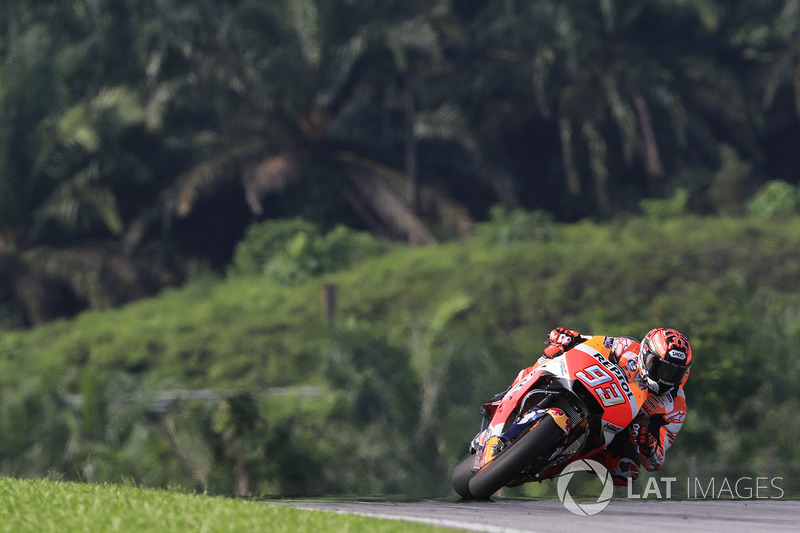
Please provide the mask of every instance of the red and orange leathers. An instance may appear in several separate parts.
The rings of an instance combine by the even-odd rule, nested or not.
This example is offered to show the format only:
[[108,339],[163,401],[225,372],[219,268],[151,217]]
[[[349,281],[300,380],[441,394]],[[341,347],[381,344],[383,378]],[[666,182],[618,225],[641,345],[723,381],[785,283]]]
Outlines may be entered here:
[[[683,388],[688,378],[688,373],[677,390],[659,396],[650,391],[639,415],[649,417],[648,430],[655,437],[657,445],[649,455],[641,454],[642,463],[648,471],[658,470],[663,464],[667,450],[672,446],[678,433],[682,427],[687,414],[686,398]],[[613,339],[610,359],[621,367],[626,374],[636,375],[638,368],[638,356],[641,345],[636,341],[627,337],[618,337]]]

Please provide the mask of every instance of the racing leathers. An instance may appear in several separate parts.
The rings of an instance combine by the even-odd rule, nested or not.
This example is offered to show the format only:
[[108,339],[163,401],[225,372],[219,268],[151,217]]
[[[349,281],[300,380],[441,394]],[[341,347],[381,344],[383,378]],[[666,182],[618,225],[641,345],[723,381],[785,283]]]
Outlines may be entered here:
[[[677,389],[658,396],[650,390],[638,415],[629,426],[626,431],[620,432],[604,451],[596,457],[609,469],[616,485],[624,486],[638,477],[640,464],[644,466],[647,471],[654,471],[660,469],[664,462],[666,453],[672,445],[685,420],[687,412],[686,398],[683,387],[688,377],[688,373]],[[619,365],[629,378],[637,375],[640,345],[636,340],[628,337],[606,338],[611,344],[610,360]]]

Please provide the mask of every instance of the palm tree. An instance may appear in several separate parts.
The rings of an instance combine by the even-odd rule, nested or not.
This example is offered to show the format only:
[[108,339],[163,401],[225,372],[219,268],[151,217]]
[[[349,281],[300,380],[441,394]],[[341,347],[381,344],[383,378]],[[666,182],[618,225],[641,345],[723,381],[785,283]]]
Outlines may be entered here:
[[[518,115],[538,116],[552,122],[559,138],[565,190],[576,196],[584,193],[586,173],[592,177],[591,194],[603,212],[615,206],[610,194],[613,185],[633,181],[640,171],[648,178],[641,190],[654,195],[664,188],[664,176],[684,166],[700,164],[712,168],[718,160],[716,139],[734,132],[743,132],[737,140],[752,147],[753,124],[745,109],[743,90],[735,77],[717,57],[720,51],[705,45],[717,38],[723,10],[714,0],[651,2],[636,0],[589,2],[577,0],[565,2],[509,2],[489,4],[473,23],[482,68],[487,63],[492,74],[475,77],[490,90],[512,95],[510,108]],[[675,25],[663,22],[675,18]]]
[[170,273],[148,258],[129,256],[113,241],[125,226],[117,195],[129,185],[147,177],[145,165],[124,142],[126,134],[140,127],[145,116],[136,96],[126,87],[96,87],[96,93],[76,98],[69,89],[71,74],[95,58],[79,53],[82,47],[57,41],[49,27],[36,23],[27,26],[19,23],[7,35],[0,59],[0,250],[3,254],[2,275],[12,289],[17,325],[37,324],[65,311],[72,312],[85,306],[105,307],[143,295],[169,279]]
[[[162,102],[163,117],[183,112],[178,107],[207,119],[208,129],[194,136],[192,147],[197,161],[162,199],[181,216],[188,216],[200,200],[225,181],[241,180],[250,210],[257,216],[265,215],[263,197],[288,190],[300,182],[313,192],[314,176],[324,175],[324,186],[339,196],[362,223],[378,234],[403,238],[414,243],[430,243],[436,238],[416,212],[417,204],[435,203],[439,211],[466,222],[469,217],[452,202],[418,183],[415,147],[414,67],[421,60],[437,60],[437,35],[415,5],[380,1],[377,18],[375,6],[336,0],[287,0],[278,4],[250,5],[216,12],[216,21],[205,41],[180,48],[193,66],[189,78],[183,73],[172,79],[166,71],[152,102]],[[397,170],[385,154],[398,136],[405,145],[405,170]],[[405,115],[405,127],[392,125],[394,113]],[[165,50],[179,48],[168,42],[158,45]],[[210,107],[200,96],[213,94]],[[200,77],[194,87],[189,83],[191,76]],[[202,16],[185,18],[200,21]]]
[[[800,168],[795,154],[800,138],[798,124],[800,117],[800,24],[799,20],[800,4],[798,0],[769,3],[770,10],[747,12],[749,24],[747,32],[741,32],[743,44],[762,66],[757,75],[750,78],[757,84],[754,91],[761,96],[761,110],[765,118],[762,132],[762,143],[765,157],[767,179],[791,180],[800,174]],[[793,116],[785,111],[794,107]]]
[[764,84],[764,104],[768,106],[774,103],[776,95],[781,87],[786,85],[790,86],[793,94],[796,111],[800,118],[800,0],[785,0],[777,14],[772,19],[772,29],[770,35],[778,38],[781,45],[770,57],[770,69],[769,74]]

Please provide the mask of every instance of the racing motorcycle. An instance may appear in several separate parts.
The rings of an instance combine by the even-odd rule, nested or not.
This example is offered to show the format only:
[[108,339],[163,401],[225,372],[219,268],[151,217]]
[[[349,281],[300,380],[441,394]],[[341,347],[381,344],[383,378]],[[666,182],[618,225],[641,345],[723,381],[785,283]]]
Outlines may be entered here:
[[540,481],[555,477],[571,462],[590,457],[601,450],[636,417],[646,398],[648,391],[635,380],[635,371],[621,368],[609,359],[612,339],[602,336],[583,336],[583,342],[560,356],[539,361],[526,374],[519,376],[515,383],[503,396],[494,412],[470,444],[469,453],[454,466],[451,479],[454,490],[465,500],[487,499],[504,486],[517,486],[525,482]]

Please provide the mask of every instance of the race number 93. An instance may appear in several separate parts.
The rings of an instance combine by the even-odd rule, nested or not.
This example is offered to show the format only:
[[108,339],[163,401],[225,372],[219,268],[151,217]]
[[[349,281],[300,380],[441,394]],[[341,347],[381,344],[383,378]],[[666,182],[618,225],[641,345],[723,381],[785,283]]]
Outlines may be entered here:
[[592,388],[597,396],[606,408],[623,403],[626,401],[617,384],[614,379],[602,365],[596,364],[575,373],[576,377],[582,381],[587,387]]

